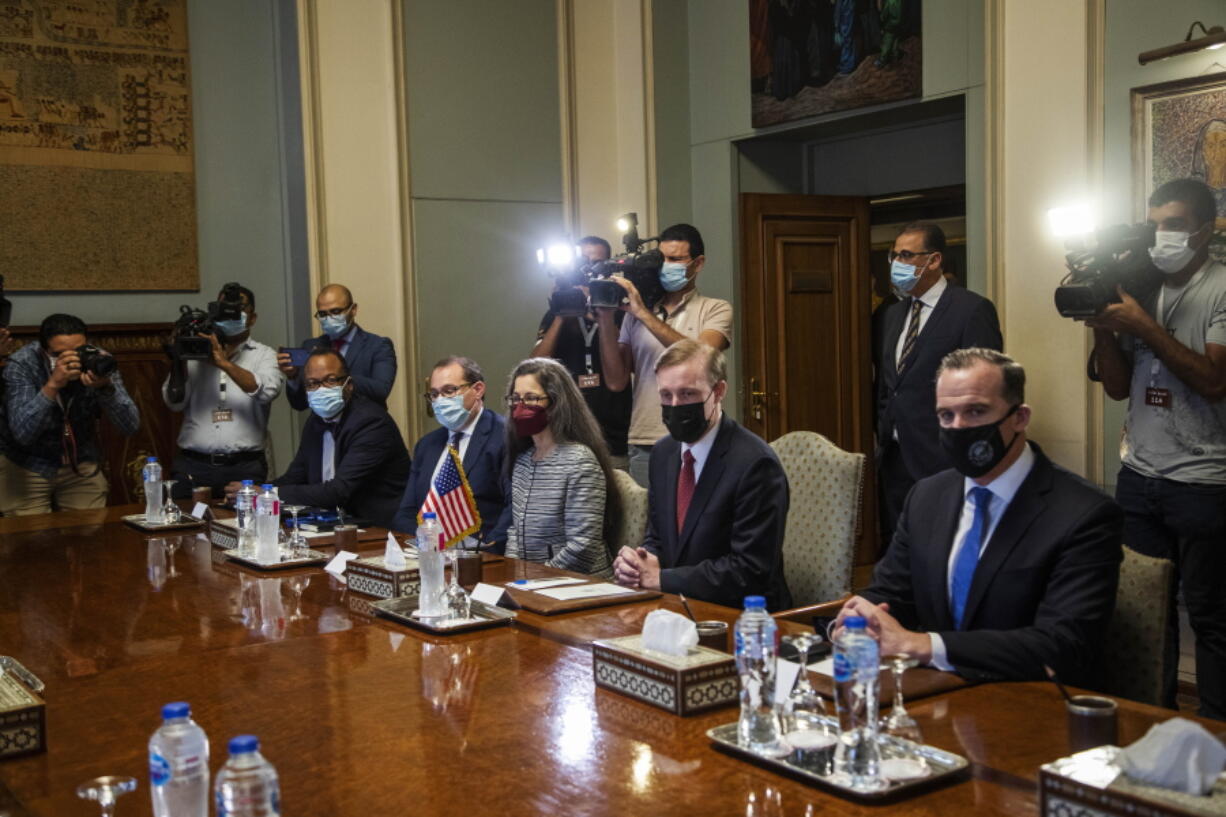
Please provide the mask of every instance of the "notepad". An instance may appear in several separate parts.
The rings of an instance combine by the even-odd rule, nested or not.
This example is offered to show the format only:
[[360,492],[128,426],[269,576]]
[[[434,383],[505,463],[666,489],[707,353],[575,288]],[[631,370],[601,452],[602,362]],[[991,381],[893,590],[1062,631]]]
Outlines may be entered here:
[[635,590],[609,583],[597,583],[573,587],[565,587],[540,591],[541,595],[561,601],[567,601],[579,599],[618,595],[633,594]]
[[505,585],[516,590],[536,591],[548,588],[567,585],[584,584],[589,580],[580,578],[543,578],[545,579],[519,580],[508,582]]

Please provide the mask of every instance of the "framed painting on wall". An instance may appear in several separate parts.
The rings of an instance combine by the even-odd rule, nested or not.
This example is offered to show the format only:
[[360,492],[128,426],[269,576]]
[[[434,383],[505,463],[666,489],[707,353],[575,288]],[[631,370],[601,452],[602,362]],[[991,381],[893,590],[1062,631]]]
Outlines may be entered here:
[[749,0],[752,119],[753,127],[760,128],[818,115],[922,96],[921,0]]
[[1144,220],[1147,200],[1155,188],[1172,179],[1190,177],[1203,180],[1213,191],[1218,206],[1210,252],[1215,261],[1226,262],[1226,71],[1132,89],[1132,142],[1134,195],[1140,220]]

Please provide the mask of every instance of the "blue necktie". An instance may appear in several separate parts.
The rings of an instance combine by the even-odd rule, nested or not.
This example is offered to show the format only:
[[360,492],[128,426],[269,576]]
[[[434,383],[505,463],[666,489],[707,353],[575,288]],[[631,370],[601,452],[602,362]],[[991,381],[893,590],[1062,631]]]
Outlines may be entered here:
[[992,493],[985,487],[976,487],[971,490],[970,494],[975,506],[974,518],[971,527],[957,556],[954,564],[951,583],[951,606],[955,627],[960,630],[967,601],[977,565],[982,544],[986,536],[988,527],[988,516]]

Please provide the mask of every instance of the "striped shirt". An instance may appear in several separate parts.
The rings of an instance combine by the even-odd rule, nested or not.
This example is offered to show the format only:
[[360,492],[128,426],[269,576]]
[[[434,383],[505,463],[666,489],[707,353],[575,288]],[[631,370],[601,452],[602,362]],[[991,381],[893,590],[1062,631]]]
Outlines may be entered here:
[[511,557],[544,563],[548,566],[608,578],[612,576],[612,563],[602,534],[606,496],[606,481],[597,459],[590,449],[578,443],[558,444],[541,462],[533,461],[533,449],[522,452],[515,462],[512,479],[512,522],[508,530],[506,554]]

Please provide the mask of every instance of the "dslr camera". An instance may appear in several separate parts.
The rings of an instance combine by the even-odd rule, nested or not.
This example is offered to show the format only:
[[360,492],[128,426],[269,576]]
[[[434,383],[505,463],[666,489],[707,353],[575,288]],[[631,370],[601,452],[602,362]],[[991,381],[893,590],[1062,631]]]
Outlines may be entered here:
[[1092,236],[1067,241],[1065,259],[1069,271],[1055,291],[1055,304],[1060,316],[1079,319],[1091,318],[1097,315],[1109,304],[1120,302],[1116,287],[1121,287],[1136,299],[1143,300],[1154,293],[1162,283],[1162,274],[1152,264],[1148,252],[1155,242],[1155,227],[1150,223],[1099,228]]
[[90,373],[99,378],[106,378],[113,374],[117,368],[117,362],[114,357],[104,352],[98,347],[91,344],[86,344],[76,348],[75,351],[78,356],[82,374]]
[[232,282],[225,285],[218,300],[208,303],[205,311],[185,305],[180,306],[180,314],[174,325],[170,354],[181,360],[209,360],[212,356],[212,345],[208,336],[218,334],[216,322],[241,319],[242,305],[240,285]]

